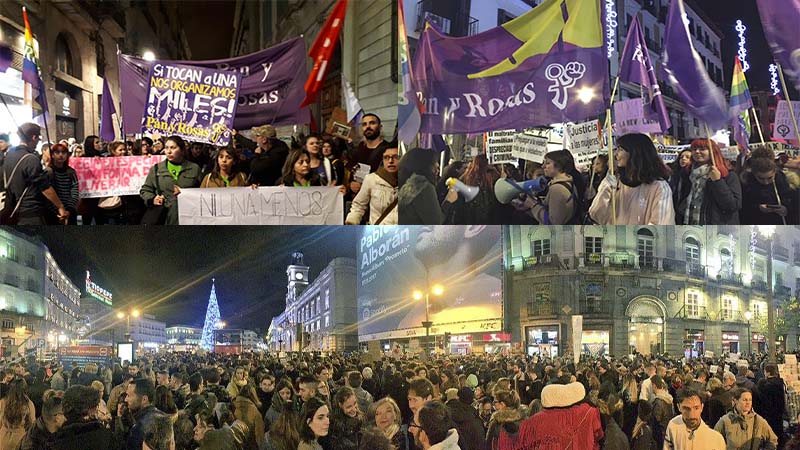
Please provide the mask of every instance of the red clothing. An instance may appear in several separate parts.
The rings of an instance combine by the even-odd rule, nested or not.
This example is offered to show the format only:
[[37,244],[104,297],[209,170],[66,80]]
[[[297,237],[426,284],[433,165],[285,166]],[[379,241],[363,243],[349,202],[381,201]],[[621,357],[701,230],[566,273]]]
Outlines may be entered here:
[[587,403],[582,403],[566,408],[545,409],[522,422],[518,436],[516,450],[563,450],[569,448],[569,450],[600,450],[599,442],[604,436],[599,410]]

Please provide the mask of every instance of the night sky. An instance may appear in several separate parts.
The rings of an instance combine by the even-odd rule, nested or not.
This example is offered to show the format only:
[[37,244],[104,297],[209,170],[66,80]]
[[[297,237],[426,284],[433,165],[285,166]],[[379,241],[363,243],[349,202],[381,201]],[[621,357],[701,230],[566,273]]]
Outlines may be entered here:
[[315,227],[305,226],[283,227],[134,227],[100,226],[96,227],[18,227],[18,231],[39,236],[48,247],[59,265],[83,292],[86,268],[92,272],[93,281],[113,293],[115,307],[133,305],[169,324],[184,324],[202,326],[211,287],[211,278],[216,277],[216,291],[222,318],[231,327],[267,330],[272,317],[284,309],[287,280],[285,272],[294,250],[303,251],[312,282],[334,257],[355,257],[359,227]]
[[184,0],[179,3],[183,21],[182,25],[191,51],[193,60],[221,59],[230,57],[230,49],[233,33],[233,27],[235,4],[233,0]]

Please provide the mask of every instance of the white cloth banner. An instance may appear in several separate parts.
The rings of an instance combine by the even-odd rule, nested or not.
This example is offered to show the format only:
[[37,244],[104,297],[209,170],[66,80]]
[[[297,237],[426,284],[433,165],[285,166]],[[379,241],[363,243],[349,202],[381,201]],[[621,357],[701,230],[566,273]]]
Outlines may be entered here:
[[[779,100],[777,106],[773,131],[773,137],[785,140],[792,140],[797,139],[794,126],[788,106],[788,103],[784,100]],[[792,105],[798,125],[800,123],[800,101],[792,101]]]
[[515,158],[519,158],[539,163],[542,163],[544,156],[547,152],[547,146],[548,142],[547,138],[530,135],[522,133],[515,136],[511,154]]
[[238,188],[192,188],[182,189],[178,199],[179,223],[183,225],[342,225],[344,220],[343,197],[338,187],[261,187],[257,189],[246,187]]

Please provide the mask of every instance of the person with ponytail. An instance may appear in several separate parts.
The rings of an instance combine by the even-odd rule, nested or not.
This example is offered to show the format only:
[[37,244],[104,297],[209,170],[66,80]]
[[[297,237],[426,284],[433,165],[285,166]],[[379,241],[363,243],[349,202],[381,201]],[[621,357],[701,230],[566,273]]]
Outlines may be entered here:
[[[614,153],[617,175],[608,174],[600,184],[598,192],[589,209],[589,214],[592,220],[600,224],[633,225],[675,225],[675,215],[672,202],[672,192],[667,181],[669,170],[660,158],[651,139],[647,135],[635,133],[622,136],[617,141],[617,149]],[[611,202],[612,194],[615,202],[615,216],[612,220]]]
[[585,189],[583,178],[576,170],[572,154],[567,150],[559,150],[545,154],[543,166],[544,176],[550,179],[546,195],[543,200],[537,197],[529,196],[523,205],[513,202],[517,208],[527,209],[529,214],[542,225],[582,224],[583,196]]
[[690,147],[692,151],[692,170],[690,174],[691,191],[685,200],[678,205],[684,217],[684,225],[734,225],[739,224],[739,211],[742,206],[741,184],[738,175],[728,171],[719,147],[716,142],[708,139],[697,139],[692,141]]

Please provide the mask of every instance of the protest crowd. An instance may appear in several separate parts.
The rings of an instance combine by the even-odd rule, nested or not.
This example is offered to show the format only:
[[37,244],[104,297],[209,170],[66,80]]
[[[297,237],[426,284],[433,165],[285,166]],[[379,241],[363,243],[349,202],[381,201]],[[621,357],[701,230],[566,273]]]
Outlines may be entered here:
[[[289,143],[278,138],[274,127],[266,124],[249,130],[252,140],[233,130],[234,139],[226,146],[188,142],[178,136],[146,136],[136,140],[104,142],[97,136],[90,136],[81,144],[71,139],[52,144],[42,142],[42,130],[37,124],[25,123],[18,129],[21,145],[9,149],[9,135],[0,135],[5,197],[1,223],[6,224],[35,225],[48,224],[178,224],[177,198],[182,189],[189,188],[339,186],[344,198],[344,215],[340,223],[357,224],[397,224],[397,144],[383,140],[380,117],[367,113],[362,120],[362,140],[357,143],[327,134],[294,135]],[[151,166],[141,186],[134,186],[139,194],[88,198],[81,196],[81,175],[69,164],[72,158],[114,158],[127,156],[142,157],[149,156],[158,157],[159,162]]]
[[[566,149],[545,153],[542,163],[520,160],[523,164],[489,164],[486,154],[481,153],[467,161],[453,161],[439,171],[437,153],[427,149],[413,149],[405,154],[400,164],[400,224],[531,224],[554,225],[564,224],[669,225],[776,225],[800,223],[800,157],[777,154],[768,147],[755,148],[746,159],[739,157],[735,160],[724,157],[717,142],[707,139],[696,139],[680,151],[672,163],[664,163],[650,136],[633,133],[617,138],[613,175],[609,168],[608,154],[597,154],[585,171],[579,171],[572,153]],[[457,179],[465,189],[451,186],[447,179]],[[612,196],[615,210],[612,216]]]
[[379,356],[366,353],[248,353],[237,355],[166,353],[145,355],[132,364],[118,361],[107,367],[91,363],[81,367],[30,358],[3,361],[0,403],[0,449],[123,449],[340,450],[439,449],[488,450],[557,448],[622,450],[627,449],[800,449],[800,394],[780,377],[776,363],[768,363],[764,354],[679,359],[667,354],[643,356],[637,353],[620,358],[583,355],[577,363],[570,357],[546,357],[505,354],[447,355],[406,354],[398,347],[390,354]]

